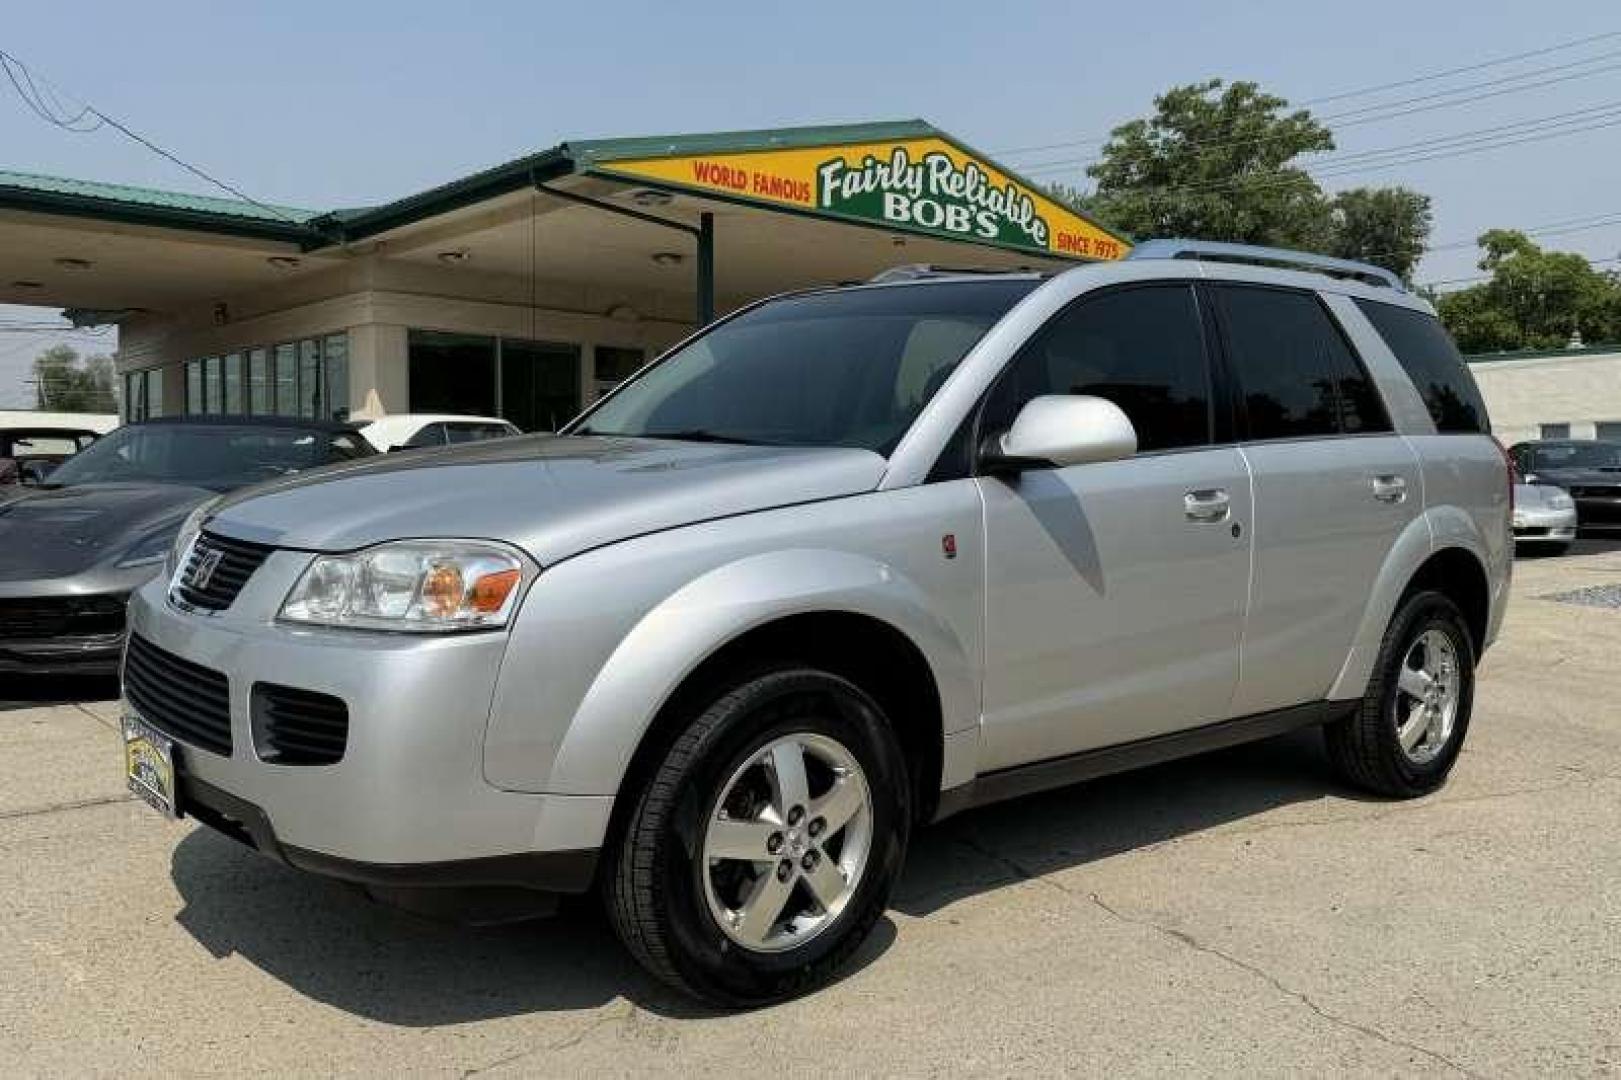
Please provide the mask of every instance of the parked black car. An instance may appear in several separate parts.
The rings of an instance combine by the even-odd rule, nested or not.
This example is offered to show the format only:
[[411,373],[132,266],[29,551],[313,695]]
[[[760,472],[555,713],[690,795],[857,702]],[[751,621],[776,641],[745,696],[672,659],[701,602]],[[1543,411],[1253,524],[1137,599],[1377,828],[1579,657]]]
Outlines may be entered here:
[[1509,452],[1517,470],[1525,482],[1557,486],[1569,492],[1576,504],[1579,529],[1621,529],[1621,442],[1567,439],[1522,442],[1511,447]]
[[45,479],[54,468],[96,440],[98,434],[90,429],[50,427],[22,427],[18,428],[0,428],[0,488]]
[[55,468],[46,479],[0,506],[0,671],[48,674],[116,671],[125,630],[125,605],[129,592],[160,572],[185,519],[198,507],[222,492],[322,465],[376,453],[353,425],[284,418],[187,417],[150,420],[120,427]]

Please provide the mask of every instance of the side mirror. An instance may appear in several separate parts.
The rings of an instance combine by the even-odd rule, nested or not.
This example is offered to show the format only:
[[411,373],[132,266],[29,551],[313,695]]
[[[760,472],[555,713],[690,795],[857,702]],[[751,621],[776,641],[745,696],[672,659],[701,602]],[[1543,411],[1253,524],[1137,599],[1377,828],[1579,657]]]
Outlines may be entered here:
[[1533,473],[1528,473],[1521,477],[1521,482],[1528,484],[1535,484],[1539,483],[1539,478],[1537,474]]
[[1016,472],[1039,467],[1059,467],[1119,460],[1131,457],[1137,451],[1138,439],[1131,421],[1119,407],[1107,399],[1086,395],[1049,395],[1033,398],[1021,409],[1007,433],[989,438],[981,452],[981,464],[989,472]]

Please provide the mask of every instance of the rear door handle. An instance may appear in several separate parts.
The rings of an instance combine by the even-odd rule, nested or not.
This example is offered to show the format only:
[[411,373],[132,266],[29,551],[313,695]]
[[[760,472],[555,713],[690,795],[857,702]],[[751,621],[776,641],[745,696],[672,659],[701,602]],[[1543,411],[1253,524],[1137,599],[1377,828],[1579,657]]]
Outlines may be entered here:
[[1184,500],[1185,516],[1190,520],[1198,522],[1219,522],[1226,519],[1230,511],[1230,495],[1224,488],[1191,490],[1185,493]]
[[1400,503],[1405,499],[1407,486],[1405,479],[1399,475],[1387,474],[1372,477],[1370,483],[1374,498],[1380,501],[1390,503]]

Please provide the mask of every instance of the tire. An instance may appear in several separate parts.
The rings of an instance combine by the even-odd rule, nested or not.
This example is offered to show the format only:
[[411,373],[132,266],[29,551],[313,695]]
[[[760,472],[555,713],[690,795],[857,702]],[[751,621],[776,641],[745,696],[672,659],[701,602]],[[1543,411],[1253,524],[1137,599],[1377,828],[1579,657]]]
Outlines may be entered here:
[[[900,748],[880,707],[857,686],[835,675],[807,668],[780,668],[740,678],[692,718],[648,778],[615,846],[604,882],[606,908],[618,934],[637,960],[664,983],[724,1008],[759,1006],[801,994],[831,979],[864,941],[886,908],[905,856],[911,817],[909,781]],[[711,859],[729,822],[738,826],[747,857]],[[788,827],[796,800],[781,801],[785,789],[810,795],[804,816]],[[785,908],[776,920],[746,913],[767,912],[786,889]],[[791,763],[796,752],[805,764],[799,785]],[[852,816],[835,829],[828,826],[847,808]],[[817,902],[818,894],[841,897],[831,906]]]
[[[1401,603],[1385,634],[1366,695],[1353,714],[1324,728],[1329,759],[1344,780],[1371,793],[1394,798],[1414,798],[1441,788],[1456,761],[1468,729],[1473,700],[1475,656],[1472,641],[1459,608],[1441,592],[1425,591],[1412,594]],[[1415,698],[1403,686],[1403,669],[1433,650],[1418,644],[1438,641],[1430,635],[1439,635],[1451,650],[1451,663],[1456,681],[1446,699],[1450,701],[1450,724],[1446,723],[1446,710],[1426,721]],[[1422,730],[1426,737],[1404,749],[1402,733]],[[1446,649],[1434,649],[1444,662]]]

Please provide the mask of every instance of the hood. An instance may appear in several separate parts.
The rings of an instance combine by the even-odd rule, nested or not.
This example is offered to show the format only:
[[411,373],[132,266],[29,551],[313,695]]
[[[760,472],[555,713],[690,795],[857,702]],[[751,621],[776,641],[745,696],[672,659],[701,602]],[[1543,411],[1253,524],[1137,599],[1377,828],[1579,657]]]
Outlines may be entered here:
[[1621,486],[1621,468],[1615,467],[1603,468],[1581,467],[1571,468],[1538,468],[1531,471],[1539,484],[1550,484],[1561,487],[1573,485],[1594,486]]
[[78,485],[59,489],[30,488],[0,506],[0,582],[62,577],[78,573],[102,563],[116,561],[135,544],[161,531],[171,539],[192,509],[216,494],[210,490],[185,486],[155,484],[111,483]]
[[505,540],[519,546],[544,565],[607,543],[682,525],[793,504],[855,494],[875,489],[887,466],[884,457],[865,449],[744,446],[610,437],[530,436],[467,444],[440,450],[408,451],[335,466],[253,488],[229,497],[209,520],[208,529],[239,539],[297,549],[341,551],[395,539],[438,537]]

